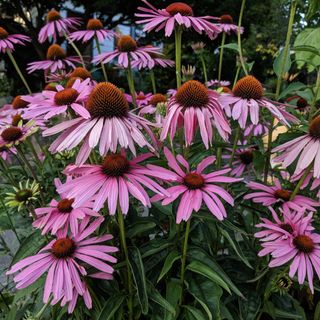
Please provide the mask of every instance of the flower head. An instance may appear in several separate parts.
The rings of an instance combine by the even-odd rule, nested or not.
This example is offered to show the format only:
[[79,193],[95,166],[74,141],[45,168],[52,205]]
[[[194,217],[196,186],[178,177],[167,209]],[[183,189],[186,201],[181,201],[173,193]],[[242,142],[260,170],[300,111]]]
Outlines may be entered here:
[[7,50],[11,52],[14,51],[14,46],[17,45],[25,45],[25,42],[30,42],[31,38],[27,36],[19,34],[10,34],[2,27],[0,27],[0,52],[5,53]]
[[23,208],[27,207],[30,203],[34,203],[38,198],[37,197],[39,194],[39,184],[34,181],[30,182],[28,179],[25,183],[19,182],[19,186],[17,187],[13,187],[14,192],[10,193],[6,193],[6,195],[5,202],[7,206],[12,207],[17,207],[19,212],[22,208]]
[[61,233],[57,235],[56,239],[51,241],[35,255],[23,259],[11,267],[7,274],[18,273],[14,278],[17,289],[22,289],[29,286],[47,272],[43,297],[43,302],[47,304],[52,294],[53,298],[51,303],[54,304],[62,300],[66,302],[73,301],[75,289],[80,296],[84,296],[85,292],[81,278],[87,275],[89,266],[100,273],[112,275],[113,269],[110,263],[114,263],[118,260],[108,253],[118,252],[117,247],[103,245],[102,243],[113,238],[108,234],[87,238],[102,224],[103,218],[99,218],[89,225],[89,219],[83,219],[79,228],[79,232],[76,236],[71,236]]
[[65,50],[57,44],[53,44],[48,48],[47,53],[47,59],[42,61],[37,61],[29,63],[27,69],[29,73],[39,70],[49,71],[53,73],[59,70],[64,70],[67,66],[75,69],[75,63],[80,63],[80,58],[75,56],[67,57]]
[[98,41],[102,42],[106,39],[110,40],[117,35],[116,34],[116,33],[110,30],[108,30],[104,29],[102,22],[98,19],[92,18],[93,19],[89,19],[86,26],[86,30],[81,30],[73,32],[69,35],[69,38],[74,41],[78,41],[82,40],[83,43],[87,42],[96,37]]
[[191,170],[187,161],[180,155],[175,158],[168,148],[164,148],[164,153],[168,161],[168,165],[173,171],[154,165],[147,165],[155,177],[160,179],[174,182],[174,186],[167,188],[168,195],[157,195],[153,197],[152,201],[157,201],[162,200],[162,205],[167,205],[171,203],[181,196],[177,212],[176,221],[178,224],[182,221],[188,221],[193,211],[198,212],[203,202],[212,214],[219,220],[223,220],[227,215],[225,208],[218,196],[222,197],[230,205],[234,205],[234,200],[230,194],[217,183],[232,183],[242,180],[240,179],[223,176],[232,170],[230,168],[211,172],[206,174],[202,172],[215,162],[215,156],[210,156],[204,159],[200,162],[195,170]]
[[154,115],[156,123],[161,125],[166,114],[167,106],[167,97],[162,94],[158,93],[153,95],[152,95],[151,99],[148,102],[148,103],[139,110],[139,115],[146,116]]
[[238,121],[241,128],[244,129],[246,125],[248,116],[250,116],[251,123],[255,125],[259,124],[259,118],[260,108],[265,108],[269,110],[273,116],[277,118],[282,123],[289,126],[289,122],[296,122],[299,120],[285,110],[283,105],[277,102],[271,101],[264,97],[264,90],[261,83],[253,76],[246,76],[239,80],[234,87],[231,93],[222,94],[219,99],[228,117],[232,117],[233,119]]
[[39,42],[41,43],[45,42],[48,38],[52,37],[56,43],[57,38],[69,33],[70,30],[74,29],[78,26],[80,25],[80,18],[71,17],[69,18],[65,18],[61,17],[60,13],[57,11],[53,9],[53,10],[49,11],[47,15],[46,22],[45,26],[42,27],[39,33],[38,38]]
[[[234,24],[232,16],[228,14],[225,14],[219,17],[219,21],[217,25],[221,28],[221,30],[229,35],[230,35],[232,31],[233,33],[237,34],[238,30],[238,26]],[[241,35],[244,31],[244,29],[242,26],[240,29],[240,30]]]
[[167,196],[167,192],[157,183],[148,177],[153,174],[150,170],[139,164],[142,161],[151,157],[151,153],[147,154],[143,154],[131,160],[127,159],[124,152],[117,154],[107,154],[100,165],[82,165],[78,167],[67,168],[66,174],[79,174],[80,176],[58,188],[58,191],[66,194],[67,196],[75,199],[74,204],[77,207],[93,197],[94,201],[93,210],[99,211],[108,200],[108,208],[111,215],[115,214],[118,202],[119,203],[123,214],[127,214],[129,207],[129,195],[131,195],[139,201],[145,206],[151,206],[149,197],[144,188],[145,187],[156,193]]
[[[152,96],[152,93],[145,93],[141,91],[138,93],[136,93],[136,102],[138,106],[139,107],[140,107],[144,106],[148,104]],[[128,102],[131,103],[132,103],[132,96],[128,94],[125,94],[125,96]]]
[[142,147],[147,146],[150,150],[154,151],[153,147],[143,135],[141,131],[143,128],[156,146],[156,140],[150,128],[151,123],[129,111],[128,103],[120,89],[108,82],[97,84],[91,93],[86,104],[86,107],[91,116],[87,119],[81,117],[71,120],[65,121],[51,128],[44,131],[44,136],[49,136],[63,131],[59,138],[50,146],[50,152],[60,152],[64,150],[71,150],[84,140],[84,142],[79,152],[76,160],[77,164],[84,163],[89,156],[92,149],[99,145],[99,151],[102,156],[106,155],[109,151],[117,152],[117,147],[128,148],[135,154],[135,143]]
[[195,17],[193,10],[188,4],[181,2],[175,2],[169,5],[164,9],[157,9],[146,0],[142,0],[149,8],[141,7],[137,7],[140,12],[135,14],[139,19],[136,23],[141,24],[145,24],[143,31],[149,32],[153,30],[159,31],[163,29],[165,30],[165,36],[170,37],[175,27],[181,26],[187,29],[192,29],[199,33],[206,33],[210,38],[214,39],[221,30],[221,29],[211,21],[217,18],[209,16]]
[[186,145],[190,145],[192,143],[196,129],[199,127],[202,140],[207,149],[213,138],[212,125],[216,127],[221,137],[226,140],[231,131],[228,123],[226,120],[221,107],[218,101],[218,93],[208,89],[198,81],[191,80],[186,82],[180,87],[175,95],[171,97],[168,103],[168,112],[163,125],[163,129],[161,135],[161,140],[165,140],[168,134],[173,138],[176,132],[178,124],[184,127],[184,132]]

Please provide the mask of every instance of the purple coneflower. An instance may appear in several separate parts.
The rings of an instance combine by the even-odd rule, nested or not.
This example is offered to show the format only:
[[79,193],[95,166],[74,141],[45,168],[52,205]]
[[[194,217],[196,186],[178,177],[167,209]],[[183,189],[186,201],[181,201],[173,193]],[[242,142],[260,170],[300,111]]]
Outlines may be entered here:
[[58,234],[57,238],[51,241],[35,255],[23,259],[11,267],[7,274],[19,273],[14,278],[17,289],[22,289],[27,287],[33,283],[48,271],[44,287],[43,302],[47,304],[52,294],[54,304],[63,299],[70,302],[73,299],[74,289],[83,297],[84,289],[80,277],[87,274],[88,265],[97,270],[112,275],[114,270],[109,263],[116,263],[118,260],[109,254],[119,251],[116,247],[103,245],[101,243],[113,238],[112,235],[106,234],[104,236],[87,238],[104,222],[102,217],[89,224],[89,219],[83,219],[79,228],[79,233],[75,236],[68,236],[64,234]]
[[262,123],[260,123],[256,125],[253,124],[247,125],[243,133],[244,137],[255,136],[261,136],[265,135],[269,133],[269,129],[268,126]]
[[[233,206],[234,202],[233,198],[227,191],[217,184],[224,183],[232,183],[242,180],[240,179],[224,176],[231,170],[230,168],[211,172],[205,175],[203,172],[208,166],[214,164],[215,160],[215,156],[210,156],[204,159],[200,162],[195,170],[190,170],[190,166],[183,156],[179,155],[175,158],[171,152],[165,146],[164,153],[168,161],[168,165],[173,171],[157,166],[151,164],[146,166],[151,170],[153,176],[163,180],[174,181],[175,185],[166,190],[169,195],[157,195],[153,197],[152,201],[156,201],[163,200],[162,205],[167,205],[171,203],[181,196],[180,202],[177,210],[176,223],[179,224],[183,221],[188,221],[193,211],[198,212],[203,202],[212,214],[219,220],[223,220],[228,215],[219,197],[223,198],[226,202]],[[184,169],[180,169],[182,164]]]
[[102,42],[106,39],[111,39],[117,35],[114,31],[104,29],[102,22],[98,19],[89,19],[86,26],[86,30],[81,30],[73,32],[69,35],[69,38],[74,41],[78,41],[82,40],[83,43],[87,42],[96,37],[100,42]]
[[14,51],[14,46],[17,45],[25,45],[25,42],[30,42],[31,38],[27,36],[19,34],[9,34],[4,28],[0,27],[0,52],[6,53],[4,52],[9,51],[11,52]]
[[[223,32],[228,34],[229,36],[231,33],[232,32],[236,34],[238,33],[238,26],[233,23],[233,19],[232,16],[228,14],[223,14],[225,15],[220,16],[217,24]],[[242,34],[244,30],[244,29],[242,26],[240,29],[240,33]]]
[[175,2],[169,5],[164,9],[157,9],[147,1],[143,0],[143,2],[150,8],[138,7],[138,9],[141,13],[134,14],[140,19],[135,23],[141,24],[145,24],[143,31],[149,32],[155,29],[157,31],[165,29],[165,36],[170,37],[176,26],[181,26],[187,29],[191,28],[201,35],[202,31],[212,38],[215,38],[217,34],[222,30],[211,21],[216,18],[210,16],[196,17],[194,15],[193,10],[188,4],[181,2]]
[[264,91],[260,82],[254,76],[246,76],[239,80],[234,87],[231,93],[222,94],[219,99],[228,117],[232,117],[233,119],[238,121],[241,128],[244,129],[246,126],[248,116],[249,116],[252,124],[256,125],[259,123],[260,115],[260,108],[265,108],[269,110],[275,118],[285,125],[289,125],[288,121],[292,122],[296,122],[299,120],[285,110],[283,104],[269,100],[264,97]]
[[[138,107],[140,107],[144,106],[148,104],[152,96],[152,93],[145,93],[141,91],[138,93],[136,93],[136,102]],[[125,96],[127,100],[129,103],[133,103],[132,96],[128,94],[125,94]]]
[[208,149],[213,137],[212,125],[216,127],[221,137],[226,141],[231,131],[230,127],[225,117],[218,99],[218,94],[215,92],[207,88],[201,83],[195,80],[191,80],[184,83],[178,90],[176,94],[169,99],[167,116],[164,121],[163,128],[161,135],[161,140],[165,140],[168,135],[173,139],[175,135],[177,128],[183,126],[186,146],[190,145],[192,143],[197,127],[199,127],[202,140],[206,148]]
[[110,154],[105,157],[101,165],[82,165],[78,167],[72,167],[66,170],[66,174],[77,174],[82,175],[72,180],[67,182],[57,189],[60,192],[66,193],[68,197],[75,198],[74,206],[81,205],[93,197],[94,201],[93,210],[99,211],[108,200],[108,209],[110,214],[114,215],[116,211],[118,202],[123,214],[127,214],[129,209],[129,195],[131,195],[144,205],[150,207],[151,205],[149,197],[145,189],[145,187],[161,195],[168,195],[168,193],[157,183],[147,176],[155,174],[148,169],[139,164],[142,161],[151,157],[151,153],[141,155],[129,161],[123,152],[120,154]]
[[320,202],[315,201],[311,199],[301,195],[296,195],[292,200],[291,197],[292,191],[285,189],[283,189],[278,179],[274,179],[274,186],[269,186],[254,182],[248,182],[247,187],[255,191],[255,192],[245,195],[243,199],[251,200],[256,203],[260,203],[265,206],[271,206],[276,204],[280,204],[284,208],[288,208],[292,210],[299,211],[303,210],[316,211],[316,207],[320,207]]
[[52,10],[48,12],[45,26],[42,27],[39,33],[38,38],[39,42],[41,43],[45,42],[48,38],[52,37],[53,38],[55,42],[59,36],[63,36],[71,30],[76,28],[76,27],[80,25],[80,18],[70,17],[72,18],[62,18],[59,12],[55,10]]
[[152,95],[151,99],[148,102],[148,104],[139,109],[139,115],[144,116],[146,116],[153,115],[155,119],[155,122],[160,125],[163,123],[164,118],[166,114],[167,104],[167,97],[162,94],[158,93],[153,95]]
[[84,141],[76,160],[77,164],[84,163],[89,156],[92,150],[99,144],[99,151],[102,156],[106,155],[109,151],[116,152],[118,147],[128,148],[135,154],[136,152],[135,143],[142,147],[147,146],[151,151],[155,150],[142,133],[143,128],[156,146],[156,140],[150,128],[152,124],[144,118],[140,117],[129,111],[128,103],[120,89],[108,82],[98,83],[89,96],[86,107],[90,114],[89,120],[81,117],[66,121],[44,131],[44,136],[48,136],[56,134],[63,131],[63,133],[54,141],[49,150],[52,152],[60,152],[66,150],[71,150]]
[[213,79],[213,80],[208,81],[206,84],[207,87],[212,87],[216,88],[223,87],[227,87],[231,84],[230,81],[224,80]]
[[75,62],[76,64],[81,62],[80,58],[75,56],[67,57],[65,50],[61,46],[54,44],[48,48],[47,53],[47,59],[42,61],[37,61],[29,63],[27,69],[29,73],[39,70],[49,71],[53,73],[59,70],[64,70],[67,66],[72,68],[72,69],[76,68]]

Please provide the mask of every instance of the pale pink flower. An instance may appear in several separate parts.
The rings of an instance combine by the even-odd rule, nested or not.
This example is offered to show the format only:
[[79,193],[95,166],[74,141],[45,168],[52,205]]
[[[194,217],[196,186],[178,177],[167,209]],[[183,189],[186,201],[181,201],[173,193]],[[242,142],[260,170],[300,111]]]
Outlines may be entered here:
[[153,30],[157,32],[163,29],[165,30],[165,36],[169,38],[176,27],[181,26],[187,29],[192,29],[201,34],[203,32],[208,35],[213,40],[222,29],[211,21],[218,18],[209,16],[197,17],[194,16],[193,9],[185,3],[181,2],[175,2],[169,5],[164,9],[157,9],[146,0],[142,0],[149,8],[142,7],[138,7],[139,13],[134,14],[140,19],[135,23],[140,24],[145,24],[143,31],[149,32]]
[[173,139],[178,128],[179,127],[183,127],[184,131],[185,145],[187,146],[192,143],[197,129],[199,127],[202,140],[207,150],[211,144],[213,136],[212,126],[216,127],[220,136],[226,141],[231,131],[229,124],[226,119],[219,102],[217,93],[207,88],[199,82],[194,80],[191,80],[184,83],[178,90],[176,94],[169,99],[167,116],[164,120],[163,128],[160,139],[165,140],[168,135]]
[[50,136],[64,131],[52,144],[49,150],[52,152],[59,152],[73,149],[82,142],[84,142],[77,156],[76,163],[80,164],[84,163],[89,156],[92,150],[99,144],[99,151],[102,157],[110,151],[115,153],[119,147],[124,148],[129,148],[134,155],[136,152],[135,144],[141,147],[147,146],[151,151],[155,150],[146,137],[142,133],[143,129],[156,146],[157,142],[153,133],[149,126],[154,125],[145,119],[134,114],[129,108],[128,103],[120,89],[108,82],[106,83],[98,83],[89,96],[86,107],[90,114],[90,118],[86,119],[82,117],[77,118],[63,122],[43,132],[43,136]]
[[230,81],[224,80],[212,79],[213,80],[209,80],[206,84],[207,87],[212,87],[216,88],[223,87],[227,87],[231,84]]
[[[301,185],[300,188],[302,190],[309,186],[311,192],[317,189],[318,189],[317,193],[317,197],[320,198],[320,187],[319,189],[320,183],[320,178],[314,178],[313,175],[313,170],[311,170],[310,173],[308,173]],[[301,179],[305,172],[304,173],[304,170],[299,173],[295,173],[291,178],[290,181],[293,182],[297,182]]]
[[31,38],[27,36],[20,34],[9,34],[4,28],[0,27],[0,52],[5,53],[7,50],[11,52],[15,50],[14,46],[17,45],[26,45],[25,42],[30,42]]
[[269,100],[263,96],[264,92],[262,85],[254,76],[246,76],[239,80],[234,87],[231,93],[221,94],[219,100],[225,111],[228,117],[231,117],[239,122],[240,126],[243,130],[246,126],[248,116],[252,124],[257,125],[260,120],[260,109],[265,108],[269,110],[273,116],[279,120],[282,123],[289,126],[289,122],[298,122],[298,119],[285,110],[283,104]]
[[89,218],[84,218],[79,227],[79,233],[75,236],[68,236],[59,231],[57,238],[51,241],[35,255],[23,259],[11,267],[7,274],[19,273],[13,279],[16,283],[17,289],[22,289],[27,287],[32,284],[44,274],[48,271],[44,287],[43,302],[47,303],[52,295],[55,304],[62,299],[66,301],[72,301],[75,289],[79,295],[83,296],[85,291],[80,277],[87,275],[88,266],[102,272],[112,275],[114,270],[109,263],[116,263],[118,260],[109,254],[119,251],[116,247],[103,245],[101,243],[113,238],[112,235],[106,234],[102,236],[96,236],[88,238],[103,222],[103,218],[100,218],[89,224]]
[[[136,93],[136,102],[138,107],[141,107],[147,105],[150,100],[152,96],[152,93],[145,93],[141,91],[138,93]],[[125,94],[126,100],[130,103],[132,103],[132,96],[128,94]]]
[[269,133],[269,129],[268,126],[262,123],[255,124],[257,125],[251,124],[247,125],[243,133],[244,137],[255,136],[261,136],[265,135]]
[[102,22],[98,19],[89,19],[89,20],[86,26],[86,30],[81,30],[73,32],[69,35],[69,38],[73,41],[78,41],[82,40],[83,43],[90,41],[92,39],[97,38],[99,42],[102,42],[107,39],[110,40],[117,35],[114,31],[104,29]]
[[61,14],[55,10],[52,10],[48,12],[46,20],[47,20],[45,26],[42,27],[39,33],[38,37],[38,41],[41,43],[45,42],[48,38],[52,37],[56,43],[58,37],[64,36],[64,35],[69,33],[70,30],[74,29],[78,26],[80,25],[80,18],[71,17],[69,18],[63,18],[59,15]]
[[59,187],[57,191],[65,193],[67,197],[75,199],[74,206],[76,207],[81,205],[93,197],[94,201],[93,210],[97,211],[101,209],[106,201],[108,202],[108,210],[111,215],[115,214],[117,208],[117,204],[119,203],[122,213],[127,215],[129,208],[129,195],[131,195],[144,205],[150,207],[151,205],[149,197],[145,189],[145,187],[156,193],[163,195],[169,194],[157,183],[147,176],[154,174],[150,170],[139,164],[142,161],[151,157],[152,153],[143,154],[131,160],[127,159],[124,152],[120,154],[110,154],[105,157],[101,165],[88,165],[72,166],[65,171],[65,173],[79,176]]
[[195,170],[190,170],[190,166],[183,156],[179,155],[175,158],[171,152],[165,146],[164,153],[168,161],[168,165],[173,171],[157,166],[150,164],[146,166],[151,170],[153,176],[160,179],[174,182],[174,186],[167,188],[168,195],[157,195],[153,197],[152,201],[156,201],[163,200],[162,205],[167,205],[171,203],[181,196],[177,211],[176,222],[178,225],[182,221],[188,221],[193,211],[198,212],[203,202],[212,214],[219,220],[223,220],[227,215],[225,208],[219,197],[223,198],[226,202],[232,206],[234,205],[234,200],[230,194],[218,184],[223,183],[231,183],[241,181],[240,179],[224,176],[232,170],[230,168],[217,171],[212,171],[206,174],[202,172],[210,165],[213,165],[216,159],[214,155],[207,157],[200,162]]
[[301,195],[297,195],[292,199],[290,199],[292,191],[283,188],[280,183],[278,179],[274,179],[274,186],[269,186],[255,182],[248,182],[247,187],[255,191],[255,192],[245,195],[244,199],[252,201],[256,203],[260,203],[264,206],[271,206],[277,204],[281,205],[284,208],[288,208],[292,210],[299,211],[303,210],[316,211],[316,207],[320,207],[320,202],[315,201],[307,197]]
[[[93,201],[88,201],[77,207],[73,206],[74,200],[73,198],[67,198],[66,194],[59,192],[60,200],[58,201],[54,199],[50,202],[49,207],[44,207],[35,209],[36,220],[32,224],[34,228],[42,229],[42,235],[50,232],[52,235],[56,235],[59,230],[62,230],[66,235],[69,229],[71,233],[74,237],[79,231],[79,221],[87,217],[101,217],[100,214],[93,210],[92,209],[93,205]],[[58,189],[62,184],[58,178],[54,180],[56,189]],[[71,177],[68,177],[67,182],[72,181]]]
[[[225,14],[221,16],[220,16],[217,24],[223,32],[227,33],[229,36],[231,33],[232,32],[236,34],[238,33],[238,26],[233,23],[233,19],[231,15]],[[240,33],[241,35],[244,31],[244,27],[240,27]]]
[[154,116],[155,120],[156,123],[162,126],[164,118],[166,113],[167,105],[167,98],[165,95],[157,93],[159,94],[153,94],[147,105],[143,106],[139,111],[139,115],[143,116],[147,115],[151,115]]

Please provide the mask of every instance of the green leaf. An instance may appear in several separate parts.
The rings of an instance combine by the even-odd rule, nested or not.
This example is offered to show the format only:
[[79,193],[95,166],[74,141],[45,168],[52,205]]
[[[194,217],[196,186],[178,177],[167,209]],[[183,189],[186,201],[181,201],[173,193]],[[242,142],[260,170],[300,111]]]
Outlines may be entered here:
[[137,293],[138,300],[141,307],[141,310],[143,314],[147,314],[148,312],[149,305],[148,304],[148,299],[146,281],[144,267],[139,249],[136,247],[130,247],[130,266],[135,284],[136,285]]
[[[234,50],[238,52],[239,51],[238,46],[238,44],[236,43],[228,43],[230,44],[225,44],[224,47],[224,49],[229,49]],[[220,46],[219,48],[221,48]]]
[[[273,65],[273,69],[275,73],[278,77],[280,77],[285,73],[289,71],[291,66],[290,52],[290,48],[289,47],[287,55],[285,58],[284,53],[284,49],[281,50],[274,61]],[[285,59],[284,69],[282,70],[281,71],[283,64],[283,59]]]
[[158,291],[153,285],[150,281],[148,281],[147,286],[149,298],[153,301],[159,305],[164,309],[170,313],[174,316],[175,316],[175,308],[165,299],[162,296]]
[[201,311],[191,306],[186,305],[182,306],[188,311],[186,312],[190,312],[190,313],[194,318],[196,320],[206,320],[206,319]]
[[39,290],[40,289],[44,288],[45,279],[46,278],[42,277],[39,279],[31,285],[23,289],[19,290],[15,293],[13,302],[14,304],[17,303],[18,300]]
[[14,320],[18,319],[16,317],[18,308],[17,305],[12,305],[10,311],[7,316],[6,319],[7,320]]
[[139,222],[135,223],[130,227],[128,229],[126,233],[127,237],[129,238],[133,238],[142,234],[146,233],[151,230],[156,226],[156,223],[151,221],[147,221],[141,220]]
[[247,266],[252,269],[254,269],[253,268],[246,257],[244,255],[242,251],[240,245],[239,247],[238,243],[235,243],[231,237],[228,232],[227,232],[223,229],[220,228],[220,231],[222,234],[228,241],[238,256],[243,262]]
[[17,262],[26,257],[34,254],[42,247],[45,242],[45,237],[41,236],[40,231],[36,230],[26,238],[24,239],[14,257],[13,258],[11,265],[15,264]]
[[126,297],[122,294],[115,294],[117,295],[112,295],[105,303],[99,315],[97,320],[108,320],[112,319],[115,314],[122,304],[125,298]]
[[171,268],[176,260],[180,259],[181,255],[177,250],[170,252],[165,261],[162,269],[160,273],[159,277],[157,281],[158,282],[162,279],[164,275],[168,274],[167,273]]
[[213,270],[206,265],[202,263],[199,261],[192,261],[187,267],[186,269],[198,274],[199,274],[209,279],[223,288],[229,293],[231,294],[231,292],[228,286],[224,280]]
[[290,83],[281,93],[279,97],[279,99],[286,97],[288,94],[295,93],[296,91],[306,87],[306,85],[300,82],[292,82],[294,83]]
[[314,314],[314,320],[319,320],[320,318],[320,300],[317,304]]
[[[180,279],[169,279],[171,280],[167,281],[166,288],[166,299],[170,304],[176,311],[178,308],[178,304],[181,294],[182,290],[181,283]],[[164,320],[171,320],[175,319],[175,316],[171,313],[166,311],[165,315]]]
[[257,315],[260,309],[261,304],[261,300],[259,296],[256,292],[252,291],[247,299],[247,301],[243,302],[242,303],[243,314],[243,318],[247,320],[253,320],[257,319]]
[[319,13],[320,7],[320,0],[309,0],[309,5],[307,13],[307,19],[309,19],[315,15],[315,14]]

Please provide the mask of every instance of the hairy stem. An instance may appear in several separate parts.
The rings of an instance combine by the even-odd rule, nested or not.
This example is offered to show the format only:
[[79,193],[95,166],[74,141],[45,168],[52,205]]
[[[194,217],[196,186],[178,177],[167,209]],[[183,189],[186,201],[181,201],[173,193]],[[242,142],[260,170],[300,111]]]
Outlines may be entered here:
[[242,19],[246,2],[246,0],[242,0],[242,2],[239,16],[238,27],[237,35],[238,43],[239,56],[242,68],[246,75],[248,75],[248,71],[247,71],[243,56],[241,40],[241,31]]
[[224,31],[222,34],[222,37],[220,49],[219,63],[218,76],[218,80],[221,81],[222,68],[223,60],[224,46],[225,44],[226,34]]
[[181,55],[182,37],[182,28],[178,26],[178,27],[175,28],[175,55],[176,73],[176,77],[177,87],[178,89],[181,85]]
[[310,172],[312,168],[313,164],[313,161],[305,170],[305,171],[298,182],[295,188],[290,197],[290,200],[293,200],[299,191],[304,181]]
[[131,66],[131,60],[129,54],[128,56],[128,60],[127,77],[128,84],[130,92],[130,93],[132,97],[132,101],[135,108],[137,107],[136,98],[136,94],[134,82],[133,74]]
[[[108,82],[107,72],[106,71],[103,61],[101,61],[101,64],[100,62],[102,70],[105,81]],[[95,36],[95,40],[98,53],[101,54],[101,50],[98,38],[96,37],[98,36]]]
[[153,94],[156,94],[156,86],[155,77],[153,69],[150,69],[150,77],[152,86],[152,90]]
[[80,51],[73,41],[70,39],[66,33],[64,33],[64,35],[68,42],[73,48],[80,59],[81,61],[82,66],[85,68],[86,68],[83,57]]

